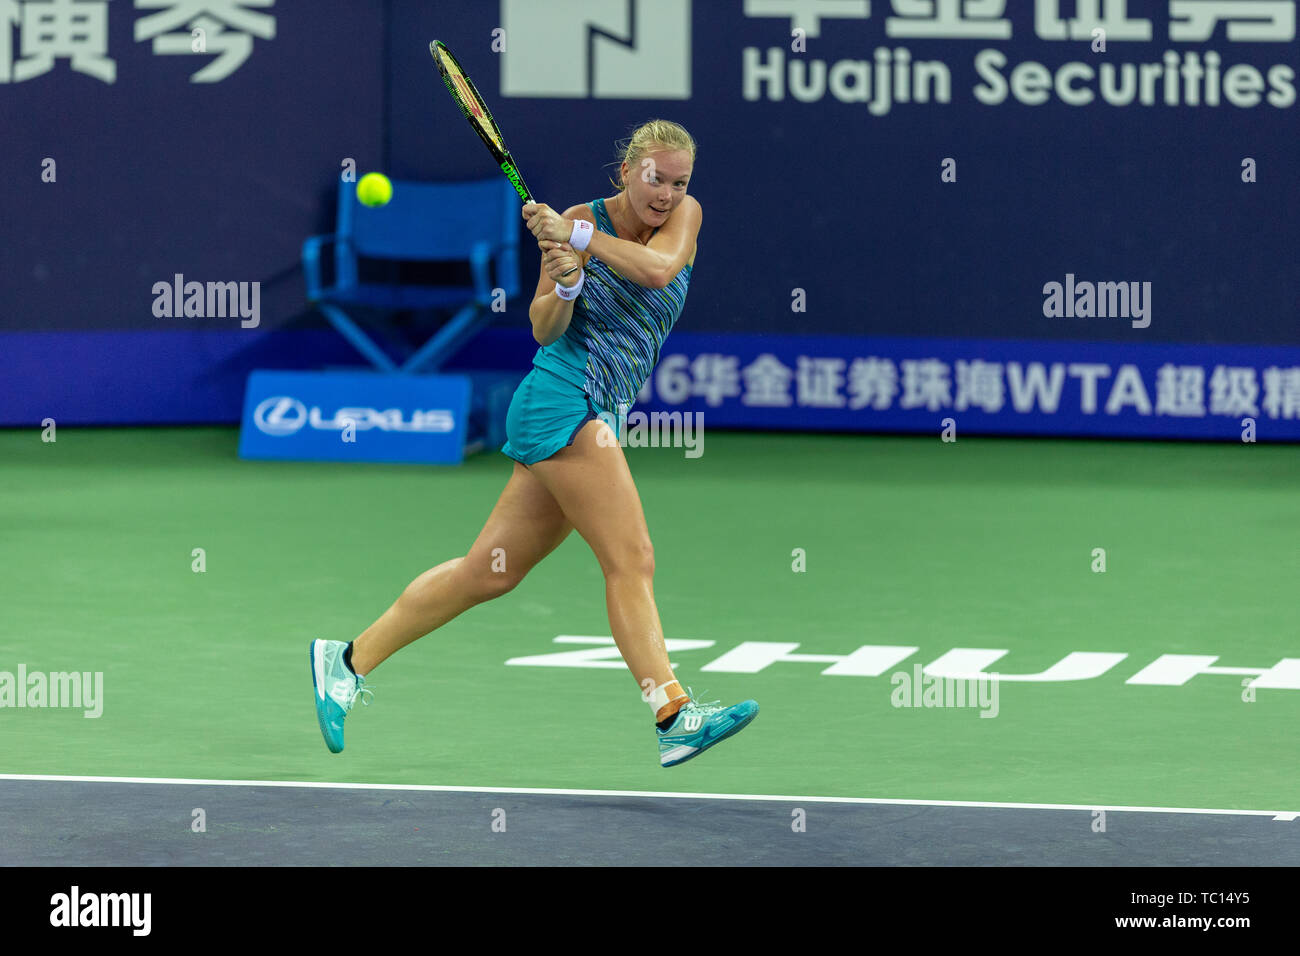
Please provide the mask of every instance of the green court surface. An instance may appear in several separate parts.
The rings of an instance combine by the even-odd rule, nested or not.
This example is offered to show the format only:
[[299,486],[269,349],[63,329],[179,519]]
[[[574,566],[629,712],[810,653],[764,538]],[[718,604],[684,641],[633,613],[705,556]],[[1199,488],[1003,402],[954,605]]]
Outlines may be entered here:
[[[556,636],[609,637],[602,573],[576,532],[510,595],[474,608],[373,671],[374,703],[349,717],[345,753],[328,754],[315,721],[307,649],[312,638],[353,639],[423,570],[468,550],[511,472],[510,460],[492,451],[455,468],[239,461],[234,428],[62,430],[51,444],[35,429],[0,433],[0,672],[103,672],[103,716],[88,720],[79,709],[0,709],[0,773],[807,795],[991,802],[1275,810],[1300,809],[1300,688],[1283,659],[1300,657],[1296,583],[1300,562],[1300,454],[1294,446],[827,435],[708,433],[702,458],[660,448],[627,449],[656,550],[655,593],[668,640],[707,642],[670,653],[682,683],[727,703],[753,696],[763,711],[745,732],[681,768],[660,769],[649,712],[625,667],[507,665],[507,660],[594,648]],[[1009,651],[991,670],[1039,675],[1074,651],[1127,655],[1098,677],[1071,681],[1001,681],[996,718],[971,707],[894,707],[896,677],[960,647]],[[701,669],[746,642],[798,644],[792,653],[843,657],[866,645],[918,648],[878,676],[824,673],[835,661],[777,661],[753,673]],[[1204,655],[1241,673],[1200,673],[1178,686],[1127,683],[1163,655]],[[1267,668],[1283,686],[1253,690],[1244,684]],[[1093,571],[1096,548],[1105,549],[1105,573]],[[200,547],[207,570],[191,568]],[[807,570],[791,570],[801,548]]]

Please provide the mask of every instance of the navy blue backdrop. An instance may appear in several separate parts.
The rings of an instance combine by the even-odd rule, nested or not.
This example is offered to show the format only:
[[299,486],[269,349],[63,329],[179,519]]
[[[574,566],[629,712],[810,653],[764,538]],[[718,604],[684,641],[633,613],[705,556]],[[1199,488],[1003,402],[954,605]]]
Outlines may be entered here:
[[[849,0],[330,0],[238,6],[249,19],[165,24],[124,1],[82,5],[104,10],[102,33],[64,43],[44,66],[22,2],[0,41],[0,186],[4,191],[5,267],[0,274],[0,422],[236,421],[247,370],[357,361],[305,306],[299,254],[305,236],[331,231],[337,178],[344,160],[403,179],[469,179],[491,174],[491,162],[441,87],[426,47],[435,36],[452,46],[489,101],[536,196],[558,208],[612,193],[614,141],[652,115],[682,122],[700,144],[691,190],[706,214],[687,308],[668,346],[702,383],[684,399],[653,378],[642,395],[648,407],[709,408],[718,423],[869,429],[930,429],[947,412],[969,412],[977,429],[1014,432],[1232,436],[1244,415],[1272,422],[1260,437],[1300,438],[1300,191],[1297,177],[1295,0],[1251,5],[1245,20],[1230,2]],[[152,286],[179,273],[191,280],[260,282],[260,322],[155,317]],[[1044,315],[1051,283],[1136,282],[1146,316]],[[466,362],[525,365],[534,347],[521,298],[467,354]],[[790,371],[789,405],[749,401],[745,385],[764,354]],[[1056,365],[1063,380],[1054,396],[1026,392],[1037,366],[1050,384]],[[196,23],[224,61],[203,81],[218,54],[189,52]],[[536,255],[525,245],[523,288],[536,282]]]

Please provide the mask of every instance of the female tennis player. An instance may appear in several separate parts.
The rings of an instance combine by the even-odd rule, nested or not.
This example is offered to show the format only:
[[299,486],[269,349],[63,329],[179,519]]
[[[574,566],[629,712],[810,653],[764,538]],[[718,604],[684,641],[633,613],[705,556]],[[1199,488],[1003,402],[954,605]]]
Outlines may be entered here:
[[611,423],[623,416],[653,369],[663,343],[683,309],[703,214],[699,203],[686,193],[695,158],[695,142],[677,123],[656,119],[637,128],[622,150],[618,195],[573,207],[560,214],[544,204],[526,204],[521,212],[542,253],[541,274],[528,315],[540,347],[508,410],[505,454],[514,460],[513,474],[469,553],[445,562],[416,578],[387,611],[351,643],[316,639],[310,648],[319,724],[331,752],[343,750],[343,720],[359,697],[368,705],[365,676],[394,652],[444,624],[471,607],[509,592],[575,528],[595,553],[605,577],[607,610],[615,642],[654,717],[662,767],[679,765],[744,728],[759,712],[752,699],[730,707],[697,701],[685,692],[671,670],[653,594],[653,551],[639,496]]

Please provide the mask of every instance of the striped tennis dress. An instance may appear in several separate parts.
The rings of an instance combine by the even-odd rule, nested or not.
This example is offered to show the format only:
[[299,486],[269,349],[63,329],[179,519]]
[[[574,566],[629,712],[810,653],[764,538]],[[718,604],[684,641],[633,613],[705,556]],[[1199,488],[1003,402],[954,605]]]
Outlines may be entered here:
[[[533,359],[534,369],[517,390],[507,421],[508,441],[501,451],[529,465],[571,444],[579,429],[599,413],[625,414],[657,362],[662,345],[682,312],[693,267],[686,265],[663,290],[647,288],[636,284],[593,255],[586,264],[584,284],[565,332],[557,341],[539,348]],[[599,230],[617,237],[602,197],[589,203]]]

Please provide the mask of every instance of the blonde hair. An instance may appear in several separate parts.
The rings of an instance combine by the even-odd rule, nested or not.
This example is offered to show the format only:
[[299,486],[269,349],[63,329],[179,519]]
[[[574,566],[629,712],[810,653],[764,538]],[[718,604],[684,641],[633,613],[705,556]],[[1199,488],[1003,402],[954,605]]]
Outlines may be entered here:
[[[696,143],[687,130],[677,123],[662,119],[652,119],[636,128],[628,138],[619,141],[616,145],[618,156],[614,164],[620,167],[625,161],[631,169],[635,169],[644,156],[651,152],[662,150],[667,151],[685,150],[689,152],[693,163],[696,153]],[[611,179],[612,184],[620,191],[626,188],[625,183]]]

